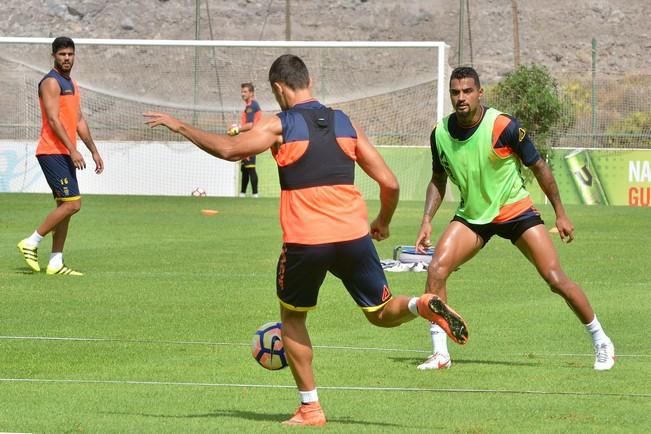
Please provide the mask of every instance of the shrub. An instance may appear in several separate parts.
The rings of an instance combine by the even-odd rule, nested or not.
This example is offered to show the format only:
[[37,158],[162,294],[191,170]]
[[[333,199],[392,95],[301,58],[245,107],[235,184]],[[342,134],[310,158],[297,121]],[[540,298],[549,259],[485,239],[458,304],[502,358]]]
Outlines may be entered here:
[[559,95],[557,82],[552,78],[547,69],[543,66],[533,64],[528,66],[522,65],[512,72],[508,74],[496,85],[490,89],[488,97],[496,108],[517,118],[525,129],[529,132],[542,157],[548,160],[551,155],[551,142],[557,127],[566,130],[574,123],[574,110],[571,101],[568,97],[562,98]]
[[647,148],[651,146],[651,113],[647,112],[631,112],[620,121],[612,124],[607,128],[608,143],[611,147],[622,148]]

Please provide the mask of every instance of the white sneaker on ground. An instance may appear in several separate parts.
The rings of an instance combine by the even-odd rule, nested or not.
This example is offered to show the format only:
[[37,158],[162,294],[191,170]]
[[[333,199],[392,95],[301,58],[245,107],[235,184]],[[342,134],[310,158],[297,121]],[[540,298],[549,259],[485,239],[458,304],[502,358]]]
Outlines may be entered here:
[[244,198],[242,197],[246,197],[246,194],[244,193],[239,193],[239,197]]
[[257,198],[260,196],[257,194],[258,193],[252,195],[253,198]]
[[444,355],[439,353],[435,353],[428,357],[426,361],[416,367],[419,370],[426,370],[445,369],[449,369],[452,364],[451,359],[449,355]]
[[616,358],[614,345],[611,341],[607,341],[602,343],[595,346],[595,351],[596,355],[594,365],[594,369],[600,371],[606,370],[610,370],[614,366]]

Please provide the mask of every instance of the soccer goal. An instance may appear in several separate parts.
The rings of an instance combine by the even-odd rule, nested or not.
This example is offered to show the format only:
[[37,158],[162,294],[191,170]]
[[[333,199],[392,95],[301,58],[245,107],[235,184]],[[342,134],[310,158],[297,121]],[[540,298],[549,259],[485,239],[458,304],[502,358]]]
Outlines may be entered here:
[[[239,168],[236,163],[223,162],[205,154],[165,129],[150,129],[143,124],[142,113],[148,111],[165,111],[206,130],[220,132],[239,119],[243,104],[240,98],[240,83],[251,82],[255,85],[256,97],[264,112],[273,113],[279,110],[268,84],[268,69],[275,58],[284,53],[297,54],[305,60],[314,82],[313,94],[325,104],[345,111],[362,127],[401,178],[402,192],[409,192],[410,178],[422,190],[422,172],[428,170],[428,142],[432,127],[447,111],[448,46],[441,42],[209,41],[76,39],[76,59],[72,75],[81,88],[83,111],[106,163],[106,172],[100,177],[80,173],[82,189],[88,193],[186,195],[197,187],[204,188],[209,195],[230,196],[237,194]],[[38,82],[52,66],[50,38],[22,38],[0,37],[0,83],[3,87],[3,106],[12,109],[0,111],[0,139],[3,144],[0,156],[0,191],[48,191],[33,154],[41,123],[37,94]],[[267,153],[258,157],[261,195],[268,196],[278,195],[277,177],[271,156]],[[372,184],[360,174],[358,181],[364,194],[374,195]]]

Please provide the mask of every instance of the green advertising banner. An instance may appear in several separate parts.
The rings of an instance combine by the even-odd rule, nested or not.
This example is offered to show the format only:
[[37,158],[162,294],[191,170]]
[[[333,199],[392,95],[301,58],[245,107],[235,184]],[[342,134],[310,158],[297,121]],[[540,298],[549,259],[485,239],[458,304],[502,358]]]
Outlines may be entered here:
[[575,149],[556,149],[552,159],[552,168],[564,202],[570,204],[603,205],[612,205],[642,207],[651,207],[651,150],[597,150]]

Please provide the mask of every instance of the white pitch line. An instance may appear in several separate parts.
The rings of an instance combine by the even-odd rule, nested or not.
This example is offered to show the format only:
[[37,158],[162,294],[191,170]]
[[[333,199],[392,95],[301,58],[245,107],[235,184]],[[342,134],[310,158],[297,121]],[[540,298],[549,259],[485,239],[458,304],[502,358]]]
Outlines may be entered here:
[[[108,338],[76,337],[23,336],[0,336],[0,340],[21,340],[54,341],[91,342],[110,342],[133,343],[147,344],[191,345],[218,346],[240,346],[249,347],[250,343],[225,342],[193,341],[156,340],[150,339],[130,339]],[[422,350],[398,348],[365,347],[357,346],[324,345],[313,345],[313,348],[358,351],[397,352],[418,353],[423,354],[432,352],[428,350]],[[531,354],[535,358],[574,357],[591,357],[595,354],[577,353],[537,353],[530,351],[525,351],[516,353],[501,353],[502,355],[527,357]],[[640,358],[651,358],[651,354],[619,354],[618,352],[617,357]]]
[[[539,395],[564,395],[592,397],[618,397],[651,398],[651,393],[632,393],[563,391],[524,390],[504,389],[479,389],[471,388],[467,389],[455,388],[428,388],[394,387],[352,386],[318,386],[322,390],[358,391],[393,392],[419,392],[483,394],[516,394]],[[77,384],[137,385],[162,386],[204,387],[227,388],[254,388],[277,389],[295,389],[296,385],[277,385],[255,384],[225,383],[183,382],[144,381],[126,380],[92,380],[50,379],[10,378],[0,378],[0,382],[7,382]]]
[[[0,340],[25,340],[48,341],[62,341],[85,342],[114,342],[131,343],[154,344],[194,345],[215,346],[250,346],[250,343],[222,342],[198,341],[183,341],[161,340],[137,339],[99,338],[77,337],[58,337],[36,336],[0,336]],[[428,351],[422,350],[391,348],[363,347],[345,346],[313,345],[314,348],[329,349],[338,349],[356,351],[372,351],[395,352],[406,352],[429,353]]]

